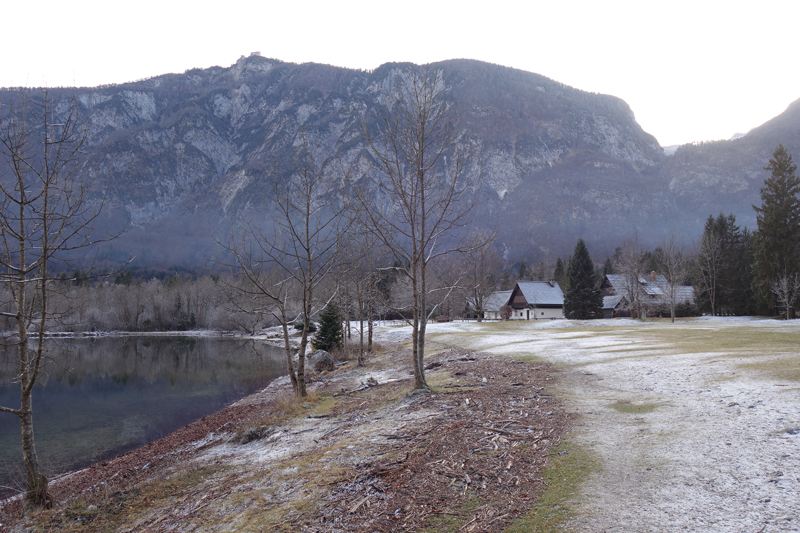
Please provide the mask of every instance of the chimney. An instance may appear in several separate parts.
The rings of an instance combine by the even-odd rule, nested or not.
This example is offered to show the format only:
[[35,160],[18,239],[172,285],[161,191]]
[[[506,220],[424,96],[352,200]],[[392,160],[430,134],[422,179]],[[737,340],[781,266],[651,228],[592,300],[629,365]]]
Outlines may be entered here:
[[655,282],[657,278],[656,272],[654,271],[652,271],[651,274],[651,281]]

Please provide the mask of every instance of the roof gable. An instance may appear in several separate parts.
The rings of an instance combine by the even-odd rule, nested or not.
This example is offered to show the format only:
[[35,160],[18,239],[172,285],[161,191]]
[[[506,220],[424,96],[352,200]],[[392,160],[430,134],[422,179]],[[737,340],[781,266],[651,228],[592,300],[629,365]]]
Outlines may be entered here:
[[518,291],[527,303],[532,306],[541,305],[559,305],[563,306],[564,300],[564,296],[558,282],[550,282],[539,281],[535,282],[517,282],[516,286],[513,292],[513,296],[516,296]]
[[487,299],[485,303],[485,310],[490,311],[499,311],[502,306],[507,305],[513,291],[509,290],[504,291],[496,291],[490,295]]

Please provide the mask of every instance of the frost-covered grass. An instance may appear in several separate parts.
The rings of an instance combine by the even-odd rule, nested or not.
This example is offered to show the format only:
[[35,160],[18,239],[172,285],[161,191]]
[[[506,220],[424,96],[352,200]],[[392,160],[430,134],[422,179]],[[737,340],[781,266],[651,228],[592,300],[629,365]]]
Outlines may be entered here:
[[764,375],[769,378],[782,382],[787,381],[800,382],[800,354],[796,352],[783,354],[779,357],[774,357],[761,361],[744,363],[739,366],[745,370],[751,370]]
[[[800,507],[800,468],[789,458],[800,457],[800,320],[787,321],[746,317],[705,317],[676,320],[613,320],[435,324],[429,330],[429,339],[476,350],[547,362],[565,368],[551,389],[581,418],[566,442],[569,454],[552,456],[548,493],[533,513],[514,524],[510,531],[652,531],[685,530],[727,533],[764,530],[765,523],[777,531],[796,530],[794,510]],[[593,457],[581,457],[574,451],[591,450]]]
[[519,356],[546,356],[548,351],[560,350],[566,343],[573,352],[590,351],[597,356],[619,354],[663,355],[673,353],[717,353],[740,357],[760,357],[764,354],[795,353],[800,345],[800,320],[791,322],[747,317],[703,317],[688,319],[680,319],[673,324],[667,319],[636,320],[626,319],[611,319],[591,321],[558,320],[542,321],[458,322],[428,325],[428,340],[463,346],[473,349]]

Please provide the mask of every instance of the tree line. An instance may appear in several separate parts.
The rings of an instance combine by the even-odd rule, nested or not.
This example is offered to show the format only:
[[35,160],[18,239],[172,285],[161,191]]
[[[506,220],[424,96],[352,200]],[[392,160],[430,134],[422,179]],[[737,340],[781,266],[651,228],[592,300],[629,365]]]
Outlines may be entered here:
[[774,151],[765,168],[770,174],[760,191],[761,205],[752,205],[757,215],[757,229],[753,232],[738,225],[734,214],[709,215],[699,239],[690,245],[678,242],[673,234],[662,240],[653,251],[645,250],[636,236],[627,239],[601,267],[595,268],[587,252],[584,240],[579,240],[573,255],[565,262],[559,257],[550,269],[542,262],[528,268],[523,260],[516,271],[507,268],[501,275],[503,288],[510,288],[516,280],[539,280],[552,279],[559,282],[565,293],[565,313],[567,317],[586,318],[601,316],[597,295],[604,276],[608,274],[624,275],[634,314],[638,316],[638,280],[651,272],[664,275],[670,291],[681,285],[690,285],[694,287],[695,303],[693,308],[680,307],[673,294],[668,294],[669,314],[674,318],[676,314],[745,315],[779,315],[792,319],[800,287],[800,180],[797,174],[797,167],[787,149],[781,144]]

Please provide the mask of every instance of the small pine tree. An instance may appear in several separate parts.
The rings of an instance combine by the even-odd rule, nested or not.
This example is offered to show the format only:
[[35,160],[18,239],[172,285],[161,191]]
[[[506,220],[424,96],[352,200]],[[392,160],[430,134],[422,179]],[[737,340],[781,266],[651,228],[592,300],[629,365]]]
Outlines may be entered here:
[[114,284],[130,286],[132,282],[132,275],[129,271],[125,271],[120,273],[115,277]]
[[320,315],[319,328],[312,342],[314,348],[318,350],[330,351],[335,348],[342,346],[342,316],[337,306],[331,301],[325,308]]
[[594,266],[583,239],[579,239],[574,252],[570,259],[567,271],[568,287],[565,297],[564,304],[565,316],[568,318],[581,319],[602,317],[602,294],[597,284]]

